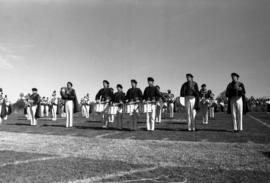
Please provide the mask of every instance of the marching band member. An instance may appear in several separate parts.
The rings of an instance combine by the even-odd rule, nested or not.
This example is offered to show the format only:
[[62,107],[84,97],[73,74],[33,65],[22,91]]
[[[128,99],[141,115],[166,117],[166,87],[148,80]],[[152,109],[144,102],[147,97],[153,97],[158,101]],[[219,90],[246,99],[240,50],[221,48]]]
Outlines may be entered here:
[[147,131],[153,131],[155,130],[155,126],[156,108],[156,103],[161,97],[161,95],[157,88],[157,87],[154,86],[154,80],[152,77],[148,77],[147,81],[149,86],[145,88],[144,92],[143,97],[144,102],[150,103],[151,105],[151,112],[147,112],[146,115],[146,121]]
[[108,113],[108,109],[109,105],[113,98],[113,94],[112,90],[109,86],[109,82],[106,80],[104,80],[103,83],[103,88],[99,90],[99,91],[96,96],[95,99],[97,103],[104,103],[105,105],[105,107],[102,115],[102,119],[103,123],[104,123],[103,128],[108,128],[109,117],[107,113]]
[[134,109],[132,113],[131,112],[132,121],[132,125],[130,129],[133,130],[137,130],[137,125],[139,118],[139,104],[141,101],[143,97],[142,92],[138,87],[137,89],[137,81],[133,79],[131,81],[131,87],[127,92],[126,97],[126,101],[129,105],[133,105]]
[[169,115],[172,120],[174,117],[174,102],[175,98],[174,100],[174,94],[172,94],[170,88],[168,91],[168,101]]
[[198,104],[199,102],[199,91],[197,83],[193,81],[193,75],[189,73],[190,74],[186,74],[187,82],[184,83],[181,88],[181,92],[180,96],[185,98],[185,106],[187,115],[188,127],[188,131],[196,131],[195,121],[196,115],[196,110],[200,109],[199,108]]
[[60,112],[61,119],[62,118],[66,118],[65,107],[65,100],[64,100],[60,98],[59,101],[60,110],[59,108]]
[[56,95],[56,91],[53,91],[52,97],[51,100],[50,104],[51,102],[52,116],[52,121],[56,121],[57,119],[57,113],[58,103],[58,99]]
[[209,111],[209,115],[211,119],[214,119],[215,107],[215,101],[214,96],[215,98],[214,92],[213,94],[211,90],[209,90],[210,96],[209,100],[210,102]]
[[28,119],[26,120],[31,120],[30,107],[29,103],[30,95],[32,94],[28,93],[24,98],[25,108],[24,106],[24,111],[25,117]]
[[46,98],[44,97],[42,97],[40,104],[40,116],[43,117],[44,117],[45,106],[46,104],[45,105],[46,101],[45,102]]
[[233,73],[231,74],[232,82],[228,84],[226,91],[226,96],[228,99],[228,108],[227,112],[232,115],[233,126],[234,132],[238,132],[243,130],[243,114],[246,114],[248,111],[245,94],[246,94],[245,87],[243,83],[239,81],[239,76],[237,73]]
[[40,97],[38,93],[36,92],[38,91],[37,88],[33,88],[32,90],[32,94],[29,99],[28,101],[28,105],[30,110],[30,116],[31,126],[36,126],[37,124],[37,118],[39,117],[39,113],[40,107],[39,108],[40,102]]
[[67,87],[65,88],[61,88],[61,94],[62,98],[65,102],[65,106],[66,120],[66,128],[70,128],[73,127],[73,113],[79,112],[79,106],[75,90],[73,88],[73,84],[71,82],[67,82]]
[[84,97],[82,98],[81,99],[80,103],[81,107],[82,117],[85,118],[86,117],[85,104],[85,98]]
[[44,105],[45,109],[45,116],[48,117],[49,117],[49,107],[50,105],[49,98],[48,96],[45,100],[45,107]]
[[117,115],[116,114],[117,118],[117,127],[120,129],[124,128],[123,127],[123,109],[124,105],[123,107],[125,100],[125,93],[123,91],[123,86],[121,84],[117,84],[117,91],[114,95],[113,103],[116,104],[117,104],[118,108]]
[[11,103],[8,99],[7,95],[5,95],[6,110],[6,117],[5,115],[4,120],[7,120],[8,119],[8,115],[10,115],[12,111],[10,110],[12,110],[11,107]]
[[161,123],[162,117],[163,108],[164,104],[163,106],[165,100],[165,96],[164,98],[162,94],[160,91],[160,86],[157,85],[156,87],[157,89],[160,94],[159,100],[155,101],[157,102],[156,105],[156,123]]
[[210,93],[208,89],[207,91],[206,84],[202,84],[201,86],[201,90],[199,91],[200,99],[200,108],[202,113],[203,119],[203,124],[208,124],[208,109],[209,105]]
[[3,91],[1,87],[0,89],[0,123],[1,125],[4,118],[5,118],[7,114],[6,113],[6,102],[4,97],[3,96]]
[[85,113],[85,117],[88,118],[90,117],[90,97],[88,92],[87,94],[84,98],[84,103]]

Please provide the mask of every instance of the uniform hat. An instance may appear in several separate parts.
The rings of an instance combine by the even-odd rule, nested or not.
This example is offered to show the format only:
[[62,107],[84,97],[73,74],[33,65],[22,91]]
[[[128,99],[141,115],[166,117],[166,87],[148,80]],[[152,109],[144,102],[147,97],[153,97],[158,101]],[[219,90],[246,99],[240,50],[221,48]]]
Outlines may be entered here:
[[38,91],[37,88],[32,88],[32,91]]
[[133,83],[137,84],[137,82],[134,78],[133,80],[132,78],[131,83]]
[[231,74],[232,77],[235,76],[239,78],[240,77],[239,74],[238,74],[234,72],[234,73]]
[[191,73],[187,73],[186,76],[187,77],[189,77],[193,78],[193,75]]
[[74,85],[70,82],[67,82],[67,86],[68,84],[72,86]]
[[201,87],[206,87],[206,84],[202,84]]
[[152,77],[148,77],[147,80],[150,81],[154,82],[154,79]]
[[105,80],[103,80],[103,83],[107,83],[109,85],[110,84],[109,81]]
[[121,84],[117,84],[117,88],[119,88],[123,89],[123,86]]
[[171,92],[171,90],[169,89],[166,91]]
[[0,92],[3,92],[3,90],[4,89],[0,88]]

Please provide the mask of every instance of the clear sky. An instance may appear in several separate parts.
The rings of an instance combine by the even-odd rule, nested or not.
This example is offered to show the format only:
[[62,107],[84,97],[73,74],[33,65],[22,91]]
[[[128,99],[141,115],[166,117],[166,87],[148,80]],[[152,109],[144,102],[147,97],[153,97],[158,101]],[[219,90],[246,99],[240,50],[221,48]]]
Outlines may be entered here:
[[13,101],[18,98],[20,92],[29,93],[32,87],[38,87],[40,95],[50,95],[52,91],[66,85],[66,81],[72,81],[79,97],[89,92],[92,99],[102,85],[102,79],[110,80],[112,88],[119,83],[123,84],[125,92],[130,86],[130,79],[137,79],[139,88],[145,89],[146,83],[146,77],[152,76],[163,91],[170,89],[178,96],[181,85],[185,80],[185,74],[189,72],[193,73],[199,85],[205,83],[217,94],[224,90],[229,81],[231,72],[238,72],[246,86],[248,96],[270,96],[270,82],[269,78],[270,60],[270,0],[264,0],[65,0],[0,0],[0,85]]

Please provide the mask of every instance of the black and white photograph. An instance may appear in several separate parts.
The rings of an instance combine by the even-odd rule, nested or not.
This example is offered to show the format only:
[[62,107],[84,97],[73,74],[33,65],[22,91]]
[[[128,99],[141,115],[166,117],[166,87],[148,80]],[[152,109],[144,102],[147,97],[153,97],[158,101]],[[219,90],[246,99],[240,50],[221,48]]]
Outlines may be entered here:
[[0,183],[211,183],[270,183],[270,0],[0,0]]

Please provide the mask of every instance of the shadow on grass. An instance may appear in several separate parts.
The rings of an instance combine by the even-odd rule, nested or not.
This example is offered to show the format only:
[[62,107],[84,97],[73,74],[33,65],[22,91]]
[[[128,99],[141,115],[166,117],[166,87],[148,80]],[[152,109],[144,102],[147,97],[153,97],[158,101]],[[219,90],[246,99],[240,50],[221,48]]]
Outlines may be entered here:
[[197,131],[203,131],[216,132],[231,132],[233,131],[222,129],[197,129]]
[[65,125],[55,124],[45,124],[41,126],[46,127],[62,127],[60,128],[67,127]]
[[109,128],[95,127],[87,126],[75,126],[76,129],[85,129],[98,130],[112,130]]
[[6,123],[5,125],[18,126],[31,126],[29,122],[29,124],[19,123]]
[[263,155],[270,159],[270,151],[266,152],[261,152]]

